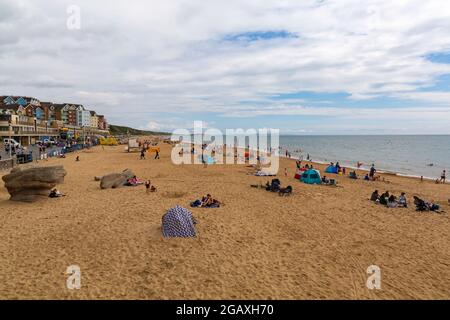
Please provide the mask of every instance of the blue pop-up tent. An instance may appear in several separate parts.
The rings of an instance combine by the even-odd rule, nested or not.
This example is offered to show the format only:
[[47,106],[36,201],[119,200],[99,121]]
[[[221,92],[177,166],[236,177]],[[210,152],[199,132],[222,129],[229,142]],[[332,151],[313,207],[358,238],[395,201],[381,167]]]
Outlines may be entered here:
[[318,170],[312,169],[310,169],[306,171],[301,175],[300,181],[307,184],[320,184],[322,183],[320,173]]
[[335,166],[330,165],[330,166],[327,167],[325,171],[327,173],[337,174],[338,172],[338,168]]

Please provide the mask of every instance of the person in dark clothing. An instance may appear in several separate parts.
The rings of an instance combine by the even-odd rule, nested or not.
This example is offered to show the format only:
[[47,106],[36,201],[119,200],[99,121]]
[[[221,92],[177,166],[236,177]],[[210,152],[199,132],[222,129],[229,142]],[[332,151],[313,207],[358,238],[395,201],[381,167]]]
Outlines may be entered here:
[[154,158],[155,159],[160,159],[159,152],[160,151],[156,150],[156,154]]
[[378,191],[379,190],[375,190],[372,194],[370,200],[375,202],[379,201],[379,197],[380,199]]
[[372,180],[374,180],[374,175],[375,177],[376,170],[374,166],[374,165],[373,163],[370,169],[369,176],[371,179]]
[[381,204],[386,205],[388,204],[388,200],[390,196],[389,192],[387,190],[385,193],[381,195],[379,199],[380,203]]
[[144,147],[141,151],[140,158],[141,160],[145,160],[145,151]]

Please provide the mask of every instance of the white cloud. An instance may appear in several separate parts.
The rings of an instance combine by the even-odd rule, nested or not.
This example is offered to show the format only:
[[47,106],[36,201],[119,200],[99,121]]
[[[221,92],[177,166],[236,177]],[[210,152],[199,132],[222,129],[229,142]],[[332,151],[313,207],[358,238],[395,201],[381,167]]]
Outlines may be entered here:
[[[450,51],[450,2],[446,0],[424,1],[420,0],[398,1],[383,0],[295,1],[216,1],[134,0],[131,6],[129,1],[119,0],[105,2],[82,0],[61,1],[39,0],[0,0],[0,63],[2,90],[4,94],[28,94],[46,100],[79,101],[124,122],[137,121],[142,127],[152,119],[145,117],[146,112],[218,112],[229,117],[248,114],[248,106],[241,101],[255,101],[253,114],[267,115],[278,114],[322,114],[324,109],[307,108],[307,102],[297,101],[305,107],[292,111],[280,108],[278,102],[269,103],[267,98],[272,95],[301,91],[324,92],[347,92],[364,107],[364,101],[376,97],[393,97],[429,103],[431,107],[448,105],[449,92],[418,92],[424,88],[432,86],[438,76],[450,73],[450,65],[432,63],[425,58],[428,53]],[[226,35],[269,30],[284,30],[299,37],[249,42],[223,40]],[[72,31],[66,29],[66,7],[72,4],[81,6],[82,30]],[[124,109],[143,115],[139,119],[125,116]],[[370,117],[372,111],[363,108],[360,112]],[[395,110],[391,115],[404,116]]]

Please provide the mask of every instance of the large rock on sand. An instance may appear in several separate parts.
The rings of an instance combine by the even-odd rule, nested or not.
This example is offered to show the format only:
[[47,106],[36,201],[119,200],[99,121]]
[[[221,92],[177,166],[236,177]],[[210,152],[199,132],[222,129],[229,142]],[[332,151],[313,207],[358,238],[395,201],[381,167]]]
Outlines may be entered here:
[[33,202],[43,198],[47,198],[51,190],[58,184],[64,182],[64,178],[67,173],[62,166],[53,166],[51,167],[36,167],[22,170],[20,167],[14,168],[9,174],[2,177],[5,183],[5,186],[11,196],[9,200],[28,202]]
[[135,175],[131,170],[127,169],[120,173],[114,173],[103,176],[101,179],[100,185],[101,189],[105,189],[122,187],[126,184],[127,180],[133,178]]

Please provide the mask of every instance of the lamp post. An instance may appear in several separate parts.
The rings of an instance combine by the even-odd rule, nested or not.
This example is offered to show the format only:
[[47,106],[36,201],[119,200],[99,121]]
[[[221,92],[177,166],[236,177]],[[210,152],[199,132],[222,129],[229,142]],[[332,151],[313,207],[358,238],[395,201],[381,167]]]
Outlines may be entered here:
[[12,129],[11,116],[8,123],[9,125],[9,157],[11,160],[12,156],[12,149],[11,145],[12,135]]

